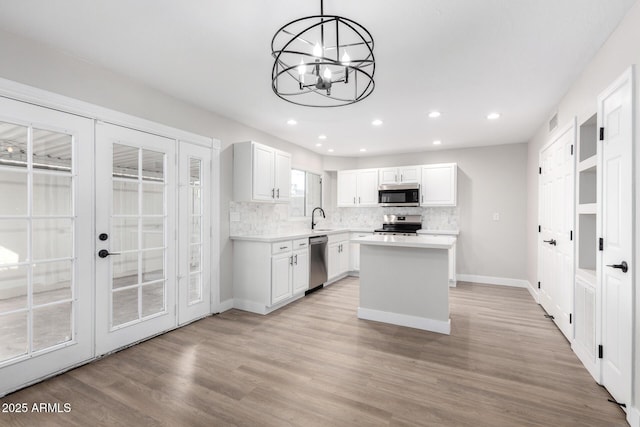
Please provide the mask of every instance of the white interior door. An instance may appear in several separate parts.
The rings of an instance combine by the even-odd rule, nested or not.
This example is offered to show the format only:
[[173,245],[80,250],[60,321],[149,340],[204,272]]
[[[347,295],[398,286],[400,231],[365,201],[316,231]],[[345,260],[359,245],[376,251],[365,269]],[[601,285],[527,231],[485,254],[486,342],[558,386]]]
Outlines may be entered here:
[[96,188],[96,295],[96,354],[103,354],[162,332],[176,326],[176,236],[175,227],[176,163],[175,140],[104,123],[97,122],[96,127]]
[[92,202],[82,202],[92,200],[93,180],[93,120],[0,97],[0,218],[0,396],[56,372],[90,359],[93,355],[92,266],[93,241]]
[[180,180],[179,189],[179,257],[178,310],[179,324],[183,324],[211,313],[211,226],[210,222],[211,202],[211,149],[197,145],[181,142],[180,146],[179,167]]
[[575,166],[572,146],[575,142],[576,129],[574,123],[559,130],[550,144],[543,148],[541,155],[541,218],[540,249],[541,277],[540,302],[565,336],[571,341],[573,337],[573,330],[570,317],[573,311],[574,277],[574,248],[573,239],[574,217],[574,198]]
[[630,405],[632,368],[632,311],[633,299],[632,286],[633,282],[632,223],[632,202],[633,198],[632,179],[632,74],[627,72],[598,98],[600,127],[604,128],[602,146],[602,198],[601,207],[602,211],[601,234],[603,241],[602,259],[600,264],[602,292],[602,344],[603,348],[602,373],[603,384],[618,402]]

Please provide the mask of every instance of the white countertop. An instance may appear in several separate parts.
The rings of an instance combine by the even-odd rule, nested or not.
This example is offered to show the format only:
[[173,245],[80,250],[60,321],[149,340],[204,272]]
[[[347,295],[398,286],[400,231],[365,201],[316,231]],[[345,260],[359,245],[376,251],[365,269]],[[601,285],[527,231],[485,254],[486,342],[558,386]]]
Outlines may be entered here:
[[410,247],[430,249],[450,249],[456,242],[456,238],[451,236],[425,236],[421,235],[415,236],[387,235],[374,235],[370,236],[352,239],[351,242],[367,245],[374,245],[396,247]]
[[455,236],[459,235],[459,230],[435,230],[425,229],[421,229],[417,231],[418,234],[439,235],[446,235]]
[[333,229],[319,229],[312,232],[311,230],[299,232],[273,234],[257,235],[242,235],[230,236],[230,240],[256,241],[259,242],[273,242],[298,239],[321,235],[330,235],[335,234],[348,233],[353,230],[343,228],[337,228]]

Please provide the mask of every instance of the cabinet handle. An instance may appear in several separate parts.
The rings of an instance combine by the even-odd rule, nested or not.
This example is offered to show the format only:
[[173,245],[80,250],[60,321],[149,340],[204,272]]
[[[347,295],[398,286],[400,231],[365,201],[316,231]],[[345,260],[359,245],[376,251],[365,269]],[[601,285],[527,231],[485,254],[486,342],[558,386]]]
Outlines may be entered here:
[[358,204],[362,203],[361,202],[361,197],[358,197]]
[[424,195],[422,195],[421,198],[421,203],[424,203]]
[[289,263],[292,267],[293,263],[293,256],[290,256],[289,259]]
[[280,247],[280,250],[283,250],[289,248],[286,246],[282,246],[284,247]]
[[356,197],[354,197],[353,200],[354,206],[356,203]]
[[278,187],[277,192],[277,197],[279,200],[280,196],[280,190]]
[[296,266],[298,264],[297,259],[298,259],[298,255],[296,253],[295,257],[295,261],[294,262]]
[[401,174],[400,179],[401,182],[403,182],[403,174]]
[[272,198],[275,198],[275,190],[276,189],[272,188]]

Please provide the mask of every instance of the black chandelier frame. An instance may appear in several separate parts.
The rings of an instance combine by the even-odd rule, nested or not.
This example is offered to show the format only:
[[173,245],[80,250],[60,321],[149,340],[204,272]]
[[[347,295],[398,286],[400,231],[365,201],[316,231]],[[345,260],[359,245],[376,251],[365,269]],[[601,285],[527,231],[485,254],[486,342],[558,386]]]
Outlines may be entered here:
[[[369,31],[354,20],[336,15],[325,15],[323,9],[323,1],[321,0],[321,14],[303,17],[289,22],[278,29],[272,39],[271,46],[274,63],[272,69],[272,89],[277,96],[286,101],[298,105],[312,107],[335,107],[348,105],[361,101],[371,95],[375,87],[374,76],[375,72],[374,41]],[[320,45],[322,49],[322,56],[316,56],[311,53],[289,48],[297,40],[313,47],[314,43],[303,38],[304,34],[320,27]],[[350,47],[359,47],[360,45],[366,48],[365,54],[350,60],[345,65],[340,58],[340,51]],[[335,83],[352,84],[354,97],[348,97],[332,95],[331,88]],[[359,38],[356,42],[340,45],[340,36],[341,26],[352,31]],[[329,30],[335,28],[335,46],[324,47],[325,27]],[[298,99],[302,96],[312,93],[329,102],[315,104],[307,103]],[[281,89],[279,83],[280,79],[293,79],[297,84],[298,91],[292,91],[290,83],[289,90]],[[316,81],[307,83],[298,71],[300,66],[312,67],[310,74]],[[335,79],[326,78],[319,73],[322,66],[337,70]],[[302,64],[287,62],[286,58],[300,57],[310,59]],[[292,31],[288,28],[298,26],[302,21],[313,21],[300,31]],[[291,38],[280,48],[276,47],[277,39],[284,35]],[[326,51],[335,50],[335,59],[326,55]]]

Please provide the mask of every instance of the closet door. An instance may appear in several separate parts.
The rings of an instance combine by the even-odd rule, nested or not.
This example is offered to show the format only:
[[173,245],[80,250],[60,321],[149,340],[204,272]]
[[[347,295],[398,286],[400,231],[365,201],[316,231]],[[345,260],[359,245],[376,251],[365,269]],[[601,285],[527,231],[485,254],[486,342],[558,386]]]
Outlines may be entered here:
[[632,185],[632,137],[633,121],[632,96],[633,92],[631,71],[628,71],[598,98],[602,151],[601,167],[602,171],[601,194],[602,221],[601,225],[602,247],[602,258],[600,267],[602,292],[602,383],[619,403],[624,403],[629,407],[631,399],[632,355],[633,266],[632,239],[633,234],[632,211],[633,190]]
[[576,133],[575,122],[559,130],[548,145],[543,148],[540,155],[540,208],[539,260],[540,266],[540,303],[570,342],[573,338],[573,330],[570,318],[573,311],[574,285],[574,246],[573,242],[574,216],[574,146]]
[[0,265],[0,396],[32,382],[92,358],[93,318],[92,304],[93,222],[93,120],[0,97]]
[[177,247],[175,226],[176,222],[176,140],[99,122],[96,125],[96,156],[99,160],[96,166],[96,278],[96,353],[100,355],[160,333],[176,326],[176,259]]

